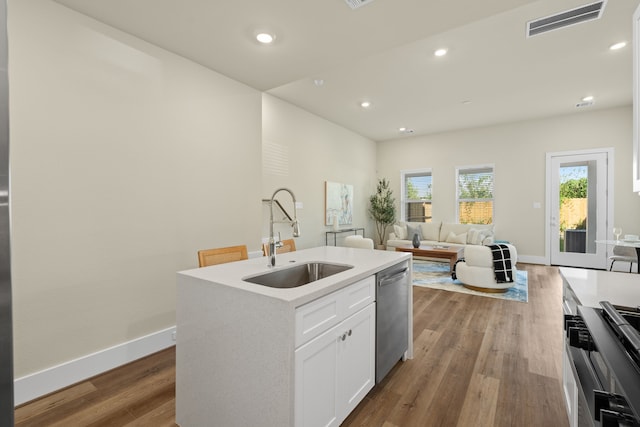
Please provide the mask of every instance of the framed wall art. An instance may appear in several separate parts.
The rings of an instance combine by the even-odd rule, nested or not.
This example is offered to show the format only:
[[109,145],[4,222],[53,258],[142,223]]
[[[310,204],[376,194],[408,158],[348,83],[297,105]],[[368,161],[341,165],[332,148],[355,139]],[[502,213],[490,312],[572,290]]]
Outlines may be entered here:
[[337,225],[348,225],[353,223],[353,185],[326,181],[325,186],[325,225],[336,225],[333,223],[337,220]]

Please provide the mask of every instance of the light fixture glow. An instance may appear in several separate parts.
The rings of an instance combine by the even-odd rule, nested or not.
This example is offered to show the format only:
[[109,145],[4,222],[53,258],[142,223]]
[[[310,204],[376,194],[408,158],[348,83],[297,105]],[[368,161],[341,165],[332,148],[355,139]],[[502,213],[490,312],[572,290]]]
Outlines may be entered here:
[[618,50],[626,46],[627,43],[623,41],[614,44],[609,47],[610,50]]
[[324,80],[322,79],[314,79],[314,82],[315,86],[319,87],[324,85]]
[[260,33],[256,35],[256,39],[261,43],[265,44],[269,44],[273,42],[275,38],[273,35],[266,33]]
[[447,49],[443,48],[439,48],[441,49],[437,49],[434,53],[435,56],[440,57],[445,56],[447,53]]
[[364,108],[369,108],[371,106],[371,102],[367,101],[362,101],[360,104],[361,107]]
[[582,101],[585,102],[589,102],[594,100],[594,96],[590,95],[588,96],[586,96],[582,98]]

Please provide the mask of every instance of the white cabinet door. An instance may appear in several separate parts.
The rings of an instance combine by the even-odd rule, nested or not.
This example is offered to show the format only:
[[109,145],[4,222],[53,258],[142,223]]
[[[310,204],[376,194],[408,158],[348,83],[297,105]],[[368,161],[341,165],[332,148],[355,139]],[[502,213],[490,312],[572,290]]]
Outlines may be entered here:
[[336,403],[337,378],[338,374],[337,360],[340,324],[298,348],[295,352],[294,412],[295,426],[338,426]]
[[375,381],[375,304],[371,304],[329,330],[295,350],[294,417],[296,427],[325,426],[338,426],[357,405],[373,386]]
[[567,353],[568,349],[564,344],[563,353],[563,389],[568,418],[570,427],[578,427],[578,415],[577,411],[578,401],[578,391],[572,368],[572,364],[568,357]]
[[[337,397],[339,404],[338,409],[339,419],[341,423],[375,385],[375,304],[371,304],[364,309],[344,321],[342,325],[342,334],[338,343],[338,386]],[[341,339],[346,336],[344,340]]]

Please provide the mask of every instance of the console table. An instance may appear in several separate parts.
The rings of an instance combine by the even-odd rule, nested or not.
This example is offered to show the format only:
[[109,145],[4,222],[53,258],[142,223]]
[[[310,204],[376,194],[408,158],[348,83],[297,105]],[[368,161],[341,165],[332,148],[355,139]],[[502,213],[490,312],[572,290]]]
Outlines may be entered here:
[[365,229],[360,227],[358,228],[348,228],[336,230],[328,231],[325,232],[325,243],[327,247],[328,245],[329,235],[333,235],[334,242],[334,246],[338,245],[337,244],[337,235],[342,233],[353,232],[355,236],[360,230],[362,233],[363,238],[365,234]]

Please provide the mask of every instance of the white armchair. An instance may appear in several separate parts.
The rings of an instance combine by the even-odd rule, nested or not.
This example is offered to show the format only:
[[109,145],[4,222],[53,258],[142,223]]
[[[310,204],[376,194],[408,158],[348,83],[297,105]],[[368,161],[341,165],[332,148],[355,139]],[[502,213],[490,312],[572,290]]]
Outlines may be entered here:
[[[506,292],[508,288],[513,286],[514,282],[500,283],[496,283],[493,265],[493,256],[489,246],[471,245],[467,245],[464,250],[464,261],[457,263],[455,271],[457,278],[466,287],[475,290],[486,292]],[[516,248],[512,245],[508,244],[510,254],[514,278],[516,273],[517,253]]]
[[618,261],[629,262],[629,272],[632,273],[632,267],[633,263],[638,263],[638,259],[636,250],[634,247],[620,246],[613,246],[613,255],[608,258],[611,262],[609,271],[611,271],[615,262]]
[[347,236],[344,240],[344,245],[347,247],[359,248],[368,249],[374,249],[374,244],[373,240],[369,238],[365,238],[360,235],[353,235],[351,236]]

